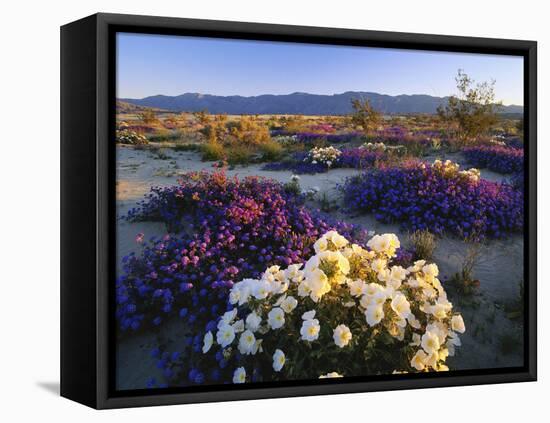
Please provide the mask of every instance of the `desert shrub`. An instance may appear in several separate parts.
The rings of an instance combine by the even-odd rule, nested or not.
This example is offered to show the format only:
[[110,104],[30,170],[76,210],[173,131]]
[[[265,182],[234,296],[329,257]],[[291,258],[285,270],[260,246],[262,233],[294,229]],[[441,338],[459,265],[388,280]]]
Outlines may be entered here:
[[417,230],[409,235],[409,239],[414,249],[416,258],[420,258],[431,259],[436,246],[436,240],[434,235],[428,230]]
[[280,159],[284,152],[284,148],[276,141],[271,140],[259,145],[259,149],[261,156],[262,160],[267,161],[272,161]]
[[157,120],[156,114],[154,110],[149,108],[148,108],[143,111],[143,112],[139,113],[138,117],[144,124],[148,124],[155,123]]
[[201,151],[202,147],[204,147],[200,144],[194,143],[178,143],[173,146],[174,151]]
[[467,237],[474,233],[480,236],[501,237],[508,233],[523,230],[523,193],[507,183],[498,183],[480,179],[477,170],[460,171],[458,165],[448,161],[444,163],[437,161],[432,165],[419,162],[405,163],[401,166],[370,170],[361,175],[347,179],[342,188],[344,195],[344,202],[348,210],[358,212],[372,212],[377,220],[387,223],[394,222],[401,222],[404,228],[414,231],[427,229],[436,234],[448,232]]
[[466,145],[472,143],[481,136],[486,134],[494,124],[498,122],[497,112],[501,104],[495,100],[494,81],[475,84],[475,82],[465,73],[459,69],[456,79],[457,95],[450,96],[446,104],[438,106],[438,114],[442,121],[449,124],[448,131],[457,141],[461,145]]
[[250,163],[253,159],[255,154],[255,150],[252,146],[248,145],[235,144],[225,147],[226,158],[227,162],[231,165],[245,165]]
[[465,148],[463,153],[467,160],[473,165],[482,168],[487,168],[495,172],[506,174],[522,172],[524,167],[524,153],[522,149],[511,148],[497,145],[491,146],[481,146]]
[[352,105],[353,111],[350,115],[350,120],[351,124],[357,127],[360,127],[365,135],[370,135],[380,124],[382,117],[381,113],[375,110],[374,108],[366,98],[364,101],[357,99],[352,99]]
[[220,380],[235,383],[260,381],[309,379],[409,372],[447,371],[446,356],[454,355],[456,346],[460,345],[459,334],[465,331],[463,319],[453,309],[439,280],[437,266],[422,260],[407,268],[391,264],[400,243],[394,234],[377,235],[369,241],[366,248],[353,244],[334,230],[319,238],[314,245],[315,252],[307,261],[303,269],[301,263],[285,267],[276,266],[268,267],[259,279],[243,279],[231,288],[228,301],[235,307],[220,315],[212,329],[206,332],[200,346],[205,357],[213,362],[211,366],[220,368]]
[[292,175],[289,182],[285,183],[284,186],[284,190],[289,194],[298,196],[299,195],[300,195],[302,191],[299,183],[300,177],[297,175]]
[[239,120],[228,124],[230,137],[228,137],[228,142],[234,145],[244,145],[249,146],[253,145],[258,146],[267,143],[271,140],[268,126],[264,122],[249,116],[242,116]]
[[222,144],[216,141],[211,140],[202,146],[202,160],[209,161],[215,161],[223,159],[227,155]]
[[161,130],[162,131],[157,131],[157,133],[148,137],[148,140],[153,143],[168,142],[174,142],[178,141],[181,137],[181,134],[177,131],[173,131]]
[[153,152],[154,156],[155,159],[164,160],[169,160],[171,157],[167,154],[167,150],[164,148],[158,148],[150,150]]
[[466,250],[462,256],[462,261],[460,270],[453,275],[452,275],[449,281],[451,285],[453,285],[459,294],[463,295],[471,295],[475,293],[480,284],[480,281],[474,278],[474,268],[479,263],[483,253],[486,249],[486,245],[477,234],[474,233],[463,238],[467,246]]

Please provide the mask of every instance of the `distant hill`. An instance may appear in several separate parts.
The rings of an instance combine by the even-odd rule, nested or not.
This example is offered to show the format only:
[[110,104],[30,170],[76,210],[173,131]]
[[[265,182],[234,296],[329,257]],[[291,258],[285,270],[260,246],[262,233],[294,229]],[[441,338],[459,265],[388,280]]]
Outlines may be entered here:
[[[142,112],[148,109],[151,109],[152,107],[148,106],[141,106],[136,104],[132,104],[127,102],[117,100],[116,105],[117,113],[137,113]],[[162,110],[157,108],[153,108],[153,110],[158,111],[164,111]]]
[[[132,99],[124,98],[118,100],[134,105],[176,111],[194,111],[207,110],[211,113],[244,114],[293,114],[316,115],[338,115],[351,113],[351,99],[368,99],[377,110],[386,114],[435,113],[438,106],[447,102],[448,97],[435,97],[427,95],[401,95],[393,96],[367,92],[346,92],[341,94],[327,95],[320,95],[296,92],[291,94],[283,95],[263,95],[247,97],[239,96],[221,96],[193,93],[188,93],[176,96],[155,95],[139,99]],[[514,105],[502,106],[501,113],[523,113],[523,107]]]

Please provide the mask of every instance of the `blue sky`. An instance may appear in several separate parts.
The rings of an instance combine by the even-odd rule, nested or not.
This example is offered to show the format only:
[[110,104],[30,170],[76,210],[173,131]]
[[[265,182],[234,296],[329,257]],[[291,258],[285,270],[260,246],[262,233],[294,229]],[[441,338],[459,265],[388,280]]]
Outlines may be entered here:
[[122,98],[140,98],[156,94],[177,95],[189,92],[196,92],[204,94],[249,96],[263,94],[286,94],[299,91],[316,94],[334,94],[349,91],[367,91],[390,95],[407,94],[426,94],[436,96],[445,96],[455,93],[455,77],[459,68],[478,81],[496,80],[496,96],[506,104],[523,104],[523,59],[519,57],[457,53],[428,52],[405,50],[237,40],[158,35],[119,33],[117,39],[117,97]]

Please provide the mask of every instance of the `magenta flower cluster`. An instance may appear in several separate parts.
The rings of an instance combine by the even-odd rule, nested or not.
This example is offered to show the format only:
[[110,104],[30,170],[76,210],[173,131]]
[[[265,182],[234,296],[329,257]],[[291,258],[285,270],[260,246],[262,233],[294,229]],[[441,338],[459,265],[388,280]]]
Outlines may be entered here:
[[523,230],[524,214],[523,192],[509,184],[492,182],[483,179],[473,180],[460,174],[446,175],[427,165],[417,162],[413,162],[399,167],[391,167],[383,169],[374,169],[356,177],[348,178],[342,187],[345,205],[350,211],[374,213],[375,218],[383,223],[399,222],[408,230],[428,229],[437,234],[447,232],[466,237],[501,237],[510,232],[517,232]]
[[123,259],[123,271],[117,282],[117,316],[122,330],[138,329],[144,325],[158,325],[167,317],[179,314],[191,324],[197,322],[205,323],[219,312],[219,307],[225,307],[227,290],[236,281],[248,277],[256,277],[271,264],[285,265],[302,262],[312,251],[312,242],[329,230],[334,229],[351,239],[358,240],[365,238],[355,227],[306,209],[301,196],[286,192],[280,183],[256,177],[249,177],[242,180],[227,177],[223,171],[212,173],[199,173],[190,175],[177,186],[154,188],[140,206],[129,213],[129,220],[149,220],[165,222],[170,233],[159,239],[155,238],[146,241],[140,236],[142,251],[137,255],[131,254]]
[[493,146],[480,146],[465,148],[462,152],[470,164],[476,167],[485,168],[498,173],[507,174],[522,172],[524,167],[524,153],[523,149],[495,145]]

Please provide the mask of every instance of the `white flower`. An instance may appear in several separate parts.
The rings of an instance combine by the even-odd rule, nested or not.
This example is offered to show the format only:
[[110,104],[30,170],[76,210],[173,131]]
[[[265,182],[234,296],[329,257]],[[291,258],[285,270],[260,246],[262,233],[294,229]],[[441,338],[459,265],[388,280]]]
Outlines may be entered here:
[[306,272],[306,277],[305,282],[309,292],[310,297],[314,302],[318,302],[326,293],[330,292],[331,287],[327,277],[323,271],[317,268],[312,271]]
[[355,297],[359,297],[364,294],[365,287],[365,283],[362,279],[357,279],[348,283],[350,290],[350,294]]
[[210,349],[213,343],[213,335],[211,331],[208,331],[205,335],[203,339],[203,345],[202,350],[203,354],[206,354]]
[[289,280],[293,282],[298,283],[302,281],[304,276],[304,272],[301,271],[302,264],[295,264],[288,266],[288,267],[285,271],[285,277]]
[[253,351],[256,343],[256,339],[254,335],[250,330],[245,330],[241,335],[239,341],[238,348],[240,353],[246,355],[250,355]]
[[396,235],[392,234],[384,234],[382,235],[376,235],[368,241],[367,246],[376,252],[385,254],[389,257],[394,257],[396,249],[400,247],[400,242]]
[[232,324],[232,326],[236,333],[240,333],[240,332],[244,331],[245,328],[244,321],[241,319]]
[[410,326],[415,329],[420,329],[421,325],[419,320],[411,313],[407,318],[407,320]]
[[239,367],[234,371],[233,378],[233,383],[237,384],[238,383],[244,383],[246,380],[246,371],[245,371],[244,367]]
[[429,354],[435,353],[439,350],[440,344],[438,335],[435,333],[430,331],[426,331],[422,337],[421,345],[424,350],[425,351]]
[[383,259],[376,259],[372,261],[371,266],[372,270],[377,273],[379,273],[385,270],[386,269],[387,261]]
[[451,320],[451,329],[455,331],[460,333],[464,333],[465,331],[465,325],[463,319],[461,315],[454,315]]
[[272,329],[276,329],[280,328],[284,325],[285,321],[284,312],[281,308],[277,307],[271,310],[268,314],[268,322],[270,326]]
[[314,319],[315,315],[316,315],[316,311],[315,310],[311,310],[309,311],[302,314],[304,315],[301,316],[303,320],[309,320]]
[[257,339],[255,343],[252,351],[252,355],[254,355],[258,352],[263,352],[262,344],[262,340],[261,339]]
[[420,371],[424,370],[428,356],[427,355],[422,349],[419,349],[411,360],[410,364],[413,367],[417,370]]
[[240,306],[244,304],[248,301],[250,294],[250,286],[256,283],[258,280],[249,279],[245,279],[240,282],[236,283],[232,288],[230,292],[229,299],[230,304],[238,304]]
[[280,349],[276,349],[274,354],[273,355],[273,367],[274,371],[278,372],[281,370],[285,363],[286,359],[285,354]]
[[324,237],[320,237],[314,244],[314,249],[316,253],[319,253],[327,250],[328,244],[327,239]]
[[436,304],[430,307],[430,311],[435,317],[439,319],[443,319],[447,317],[448,312],[451,310],[452,306],[450,303],[446,302],[437,302]]
[[435,278],[439,275],[439,271],[438,267],[435,263],[431,263],[433,264],[425,265],[422,269],[422,270],[425,276],[431,280],[431,278]]
[[218,344],[223,348],[224,348],[232,343],[235,338],[235,331],[233,327],[231,325],[225,324],[220,327],[216,335],[216,339]]
[[365,295],[370,296],[374,296],[377,294],[384,292],[384,288],[382,285],[375,283],[371,283],[365,286]]
[[350,270],[350,265],[348,260],[341,252],[337,251],[327,251],[329,250],[318,253],[318,257],[320,261],[327,263],[334,267],[336,271],[340,272],[347,276]]
[[374,326],[378,324],[383,319],[384,315],[383,307],[380,305],[372,305],[368,306],[365,312],[366,319],[367,323],[371,326]]
[[344,376],[336,372],[331,372],[320,376],[319,375],[319,379],[330,378],[340,378]]
[[398,289],[401,285],[402,281],[406,278],[407,274],[407,270],[400,266],[393,266],[390,271],[388,280],[387,281],[388,285],[392,286],[394,289]]
[[235,308],[231,310],[224,313],[218,323],[218,329],[223,326],[228,325],[233,321],[236,316],[238,311],[237,308]]
[[282,301],[281,306],[281,307],[286,314],[290,313],[297,307],[298,303],[298,302],[294,297],[290,296],[288,296]]
[[347,239],[335,231],[331,231],[325,235],[327,236],[328,238],[330,233],[330,239],[332,243],[336,246],[336,248],[340,249],[344,247],[349,243]]
[[410,305],[408,301],[405,296],[401,293],[397,293],[393,298],[391,302],[391,306],[393,311],[402,319],[406,319],[410,314]]
[[260,326],[262,318],[254,312],[252,312],[247,316],[246,321],[246,328],[254,333]]
[[333,338],[335,343],[338,347],[342,348],[349,344],[352,338],[352,334],[350,330],[346,325],[342,324],[339,324],[334,330],[333,334]]
[[238,289],[232,289],[229,294],[229,300],[230,304],[236,304],[240,301],[241,297],[241,291]]
[[440,345],[444,344],[446,339],[449,334],[449,332],[446,324],[437,321],[435,322],[429,323],[426,327],[426,331],[429,331],[437,335],[439,342]]
[[417,260],[419,261],[415,261],[413,266],[412,266],[407,269],[408,270],[412,272],[416,272],[420,271],[425,264],[427,262],[424,260]]
[[411,346],[420,346],[421,344],[421,336],[417,333],[413,333],[412,337],[412,341],[408,344]]
[[255,298],[260,300],[264,299],[269,295],[271,286],[269,282],[266,280],[260,280],[255,283],[252,287],[252,294]]
[[316,319],[310,319],[304,321],[301,328],[300,332],[302,340],[311,342],[317,340],[319,336],[320,328],[319,321]]

